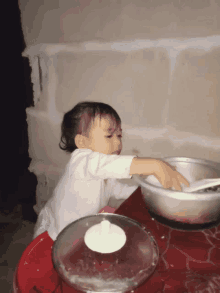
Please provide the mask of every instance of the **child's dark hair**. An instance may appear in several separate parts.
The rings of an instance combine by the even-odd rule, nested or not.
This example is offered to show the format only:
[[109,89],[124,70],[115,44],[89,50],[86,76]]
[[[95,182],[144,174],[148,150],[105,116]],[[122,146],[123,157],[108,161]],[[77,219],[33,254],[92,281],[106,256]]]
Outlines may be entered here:
[[74,108],[65,114],[62,122],[61,129],[62,134],[61,135],[61,141],[58,146],[63,150],[71,154],[77,147],[75,144],[75,138],[77,134],[83,134],[87,137],[90,129],[91,123],[99,114],[100,119],[104,116],[109,115],[115,120],[117,125],[121,124],[121,120],[119,116],[115,110],[109,105],[104,103],[96,102],[86,102],[81,102],[77,104]]

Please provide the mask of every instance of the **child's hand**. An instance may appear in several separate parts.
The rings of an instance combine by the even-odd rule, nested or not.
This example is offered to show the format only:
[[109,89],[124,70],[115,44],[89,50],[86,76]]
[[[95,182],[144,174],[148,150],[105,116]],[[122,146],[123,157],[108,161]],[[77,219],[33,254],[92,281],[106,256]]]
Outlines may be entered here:
[[109,206],[106,206],[100,210],[99,213],[114,213],[116,209]]
[[165,188],[170,188],[174,187],[177,190],[181,191],[181,184],[186,184],[184,185],[189,186],[189,183],[183,175],[176,171],[176,168],[170,165],[166,162],[159,160],[155,160],[155,168],[154,173],[152,173],[159,181],[163,186]]
[[135,157],[132,161],[130,168],[130,175],[136,174],[143,175],[153,175],[157,178],[164,188],[170,188],[174,187],[177,190],[181,191],[181,184],[186,184],[184,185],[189,186],[189,182],[178,172],[177,173],[176,168],[163,161],[158,159],[148,158],[143,158]]

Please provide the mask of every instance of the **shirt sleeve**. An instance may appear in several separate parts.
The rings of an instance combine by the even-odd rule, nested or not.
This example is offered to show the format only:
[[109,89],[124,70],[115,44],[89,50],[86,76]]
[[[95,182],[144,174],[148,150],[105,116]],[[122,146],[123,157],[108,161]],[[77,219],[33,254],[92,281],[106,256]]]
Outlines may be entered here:
[[95,179],[122,178],[131,178],[130,172],[130,168],[132,161],[135,156],[106,155],[101,153],[90,151],[86,152],[80,152],[72,166],[77,166],[77,170],[74,171],[74,175],[78,179],[88,179],[86,180]]
[[126,199],[138,188],[138,184],[137,184],[131,179],[108,179],[107,184],[107,191],[109,195],[109,199],[110,198],[114,197],[116,199]]

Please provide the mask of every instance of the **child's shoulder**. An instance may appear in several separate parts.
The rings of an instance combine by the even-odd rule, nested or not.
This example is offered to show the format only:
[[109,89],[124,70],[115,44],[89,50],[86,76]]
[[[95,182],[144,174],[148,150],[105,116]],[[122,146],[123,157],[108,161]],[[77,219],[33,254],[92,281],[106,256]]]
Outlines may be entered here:
[[92,150],[88,149],[78,149],[74,150],[71,154],[71,157],[75,157],[81,155],[81,156],[86,155],[87,155],[93,152]]

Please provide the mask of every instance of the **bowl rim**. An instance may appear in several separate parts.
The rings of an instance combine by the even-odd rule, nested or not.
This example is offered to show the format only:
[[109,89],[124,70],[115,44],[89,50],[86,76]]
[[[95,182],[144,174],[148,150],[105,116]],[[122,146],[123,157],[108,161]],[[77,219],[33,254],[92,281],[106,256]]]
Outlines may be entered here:
[[177,159],[182,161],[183,159],[186,162],[194,162],[207,165],[212,166],[220,171],[220,162],[217,162],[210,160],[198,158],[186,157],[182,156],[184,157],[166,156],[168,157],[161,158],[161,160],[168,161],[173,160],[177,160]]
[[[166,196],[177,200],[196,201],[201,200],[208,201],[212,201],[216,199],[220,199],[220,193],[213,192],[211,193],[205,192],[207,193],[201,193],[197,192],[191,193],[185,193],[181,191],[174,190],[168,189],[162,188],[164,187],[157,186],[145,181],[140,175],[134,173],[133,177],[136,182],[142,188],[144,188],[145,183],[148,187],[150,187],[151,191],[157,194],[159,190],[163,190],[164,195],[158,195],[162,196]],[[194,163],[212,166],[215,170],[220,172],[220,163],[216,163],[216,162],[203,159],[192,158],[188,157],[165,157],[160,159],[166,161],[169,163],[173,161],[177,162],[178,161],[192,162]],[[186,198],[182,198],[184,193]]]

